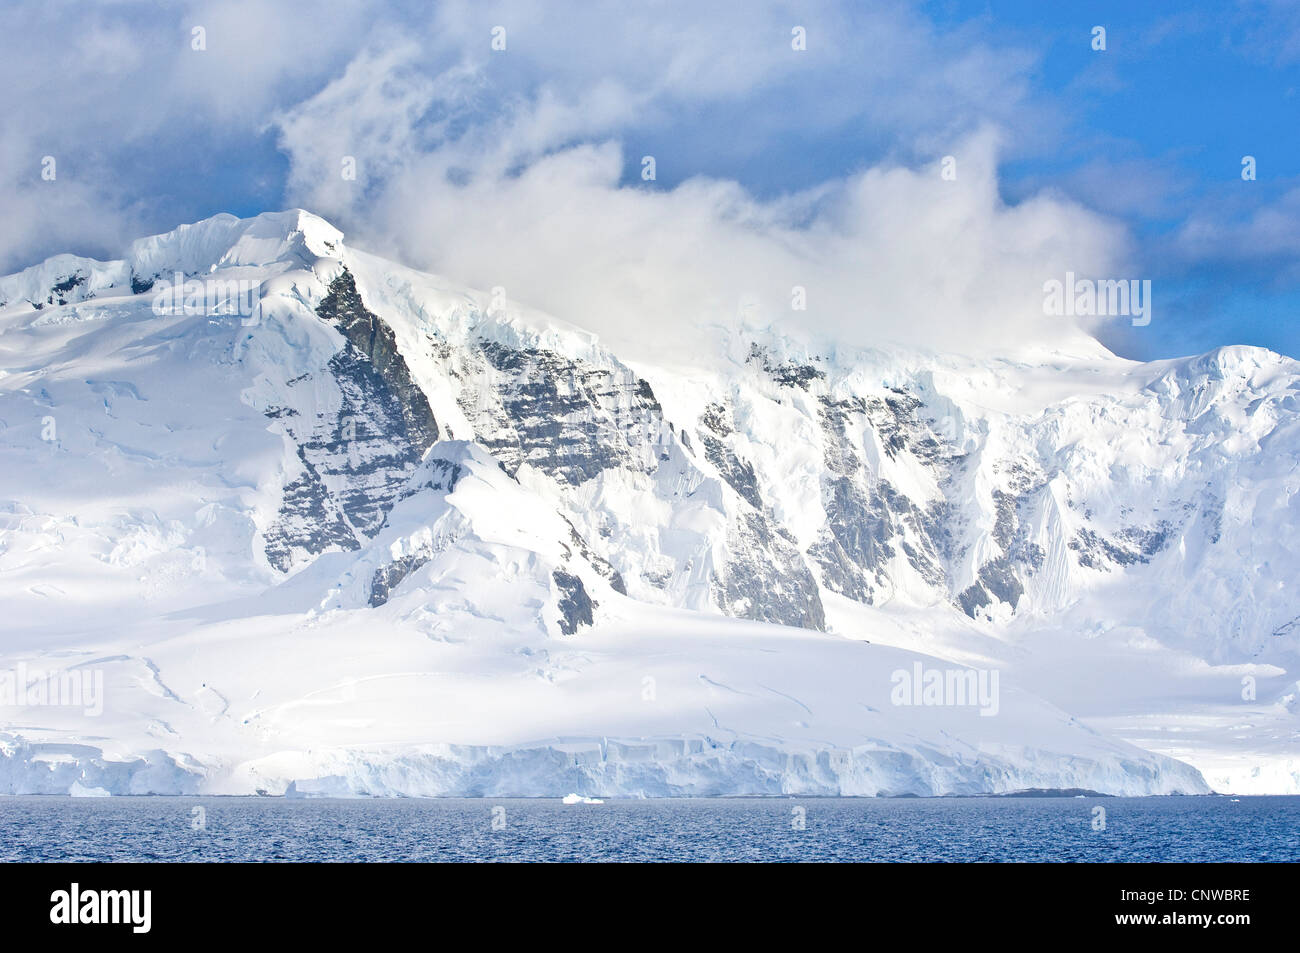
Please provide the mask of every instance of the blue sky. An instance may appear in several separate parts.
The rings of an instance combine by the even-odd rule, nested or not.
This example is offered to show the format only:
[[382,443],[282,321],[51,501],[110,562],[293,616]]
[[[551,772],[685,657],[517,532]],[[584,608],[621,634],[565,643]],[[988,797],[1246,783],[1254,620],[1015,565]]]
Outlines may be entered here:
[[[942,346],[958,326],[982,321],[991,339],[1018,336],[1029,291],[1063,270],[1153,280],[1154,321],[1144,328],[1104,321],[1094,332],[1118,352],[1143,359],[1247,342],[1300,357],[1300,4],[1252,2],[928,2],[675,5],[118,3],[86,6],[16,0],[0,12],[0,73],[15,105],[0,118],[0,270],[10,271],[58,251],[118,255],[128,239],[227,210],[242,215],[301,204],[332,219],[366,246],[471,283],[500,282],[582,324],[621,308],[632,288],[652,313],[678,311],[711,288],[723,297],[770,273],[806,282],[835,315],[828,334],[864,324],[884,333],[911,322],[909,309],[947,313],[930,342]],[[976,168],[967,203],[954,213],[930,186],[938,159],[956,155],[964,184]],[[696,243],[719,261],[746,260],[696,275],[686,255],[608,251],[612,241],[654,249]],[[853,266],[891,274],[917,260],[916,273],[878,293],[840,277]],[[45,154],[59,158],[57,183],[34,182],[32,171]],[[360,159],[358,182],[342,183],[334,172],[341,154]],[[657,178],[640,180],[640,156],[656,156]],[[506,25],[507,51],[487,43],[493,25]],[[794,53],[790,25],[806,28],[808,49]],[[1242,156],[1257,159],[1257,180],[1241,180]],[[1106,27],[1106,50],[1091,49],[1095,25]],[[1003,299],[978,286],[996,280],[1009,290]],[[893,228],[898,240],[885,246],[874,232]],[[895,244],[911,250],[886,266]]]
[[[1056,184],[1131,225],[1144,251],[1144,273],[1159,285],[1162,321],[1145,330],[1110,338],[1121,348],[1145,356],[1201,351],[1225,343],[1257,343],[1295,356],[1300,348],[1300,301],[1295,280],[1294,250],[1261,247],[1251,255],[1245,235],[1238,234],[1242,254],[1198,257],[1169,248],[1174,236],[1199,210],[1213,209],[1228,228],[1277,203],[1300,182],[1300,5],[1277,4],[987,3],[942,1],[927,5],[937,20],[954,25],[970,18],[1017,31],[1042,54],[1035,87],[1066,109],[1074,129],[1064,146],[1005,163],[1003,191],[1012,202],[1031,189]],[[1089,169],[1109,169],[1132,178],[1148,202],[1089,178]],[[1107,26],[1107,51],[1099,54],[1077,39],[1097,23]],[[1244,155],[1256,156],[1257,180],[1241,180]]]

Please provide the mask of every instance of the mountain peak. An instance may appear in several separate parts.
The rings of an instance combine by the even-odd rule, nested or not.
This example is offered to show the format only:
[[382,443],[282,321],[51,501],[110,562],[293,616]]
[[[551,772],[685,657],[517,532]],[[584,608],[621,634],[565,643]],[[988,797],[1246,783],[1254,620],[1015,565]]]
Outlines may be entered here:
[[300,208],[242,218],[225,212],[132,242],[123,259],[105,261],[62,253],[0,279],[0,309],[25,306],[35,310],[77,303],[107,294],[135,294],[149,289],[158,280],[172,281],[177,273],[190,277],[231,269],[261,269],[272,274],[297,268],[312,268],[320,259],[338,259],[344,234],[324,219]]
[[134,242],[127,255],[133,274],[145,276],[164,276],[173,270],[193,274],[228,267],[263,267],[279,263],[308,267],[318,258],[337,257],[343,238],[342,232],[320,217],[301,209],[264,213],[245,219],[224,213]]

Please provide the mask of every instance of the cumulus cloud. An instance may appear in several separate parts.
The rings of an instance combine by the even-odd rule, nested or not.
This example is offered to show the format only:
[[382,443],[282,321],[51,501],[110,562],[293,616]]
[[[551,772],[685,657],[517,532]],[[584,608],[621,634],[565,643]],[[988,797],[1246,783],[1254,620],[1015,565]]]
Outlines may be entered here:
[[[251,159],[274,108],[313,95],[337,68],[355,56],[355,44],[368,28],[369,3],[292,0],[271,5],[247,0],[232,3],[190,2],[162,5],[141,0],[75,6],[41,0],[11,0],[0,6],[0,85],[6,92],[0,119],[0,271],[8,272],[60,251],[107,255],[119,253],[128,240],[180,224],[178,216],[208,215],[224,209],[206,203],[224,190],[256,192],[248,180],[263,174]],[[54,178],[43,177],[46,156],[54,158]],[[194,50],[194,29],[203,29],[203,50]]]
[[[1042,312],[1042,282],[1070,271],[1110,275],[1124,246],[1123,234],[1077,206],[1041,196],[1008,208],[997,195],[996,147],[987,133],[962,142],[956,181],[943,180],[938,167],[879,167],[808,191],[768,201],[757,200],[732,182],[694,178],[666,191],[620,184],[623,156],[617,144],[578,146],[551,154],[512,176],[477,176],[461,186],[448,182],[437,161],[414,166],[390,182],[371,206],[367,227],[398,240],[396,255],[481,287],[504,286],[510,295],[598,332],[616,347],[691,350],[697,328],[742,319],[751,324],[820,334],[823,338],[859,345],[893,342],[969,351],[1006,349],[1011,345],[1058,340],[1066,329]],[[807,312],[792,311],[792,288],[806,292]]]
[[[1043,314],[1043,283],[1066,272],[1111,274],[1128,249],[1122,229],[1061,198],[1040,195],[1010,206],[1000,198],[996,168],[1007,128],[975,103],[1000,96],[1033,114],[1004,63],[999,69],[976,44],[957,54],[899,7],[877,10],[880,54],[863,69],[845,38],[854,25],[846,12],[806,28],[810,43],[830,46],[823,60],[790,48],[792,15],[778,7],[713,10],[714,19],[674,30],[648,11],[586,16],[581,30],[496,9],[478,17],[446,14],[447,31],[433,49],[412,45],[365,51],[328,88],[278,117],[279,143],[292,162],[290,200],[334,218],[365,246],[478,287],[504,286],[510,296],[595,331],[614,347],[637,354],[680,358],[698,348],[699,329],[740,320],[849,344],[902,343],[948,349],[993,350],[1061,340],[1073,330]],[[913,146],[852,174],[761,197],[723,177],[693,176],[670,186],[642,179],[638,137],[682,113],[708,112],[727,102],[738,128],[714,130],[722,149],[745,137],[781,162],[790,144],[772,144],[765,107],[775,101],[787,107],[778,118],[787,140],[848,121],[874,122]],[[681,162],[674,138],[652,154],[657,168]],[[487,38],[494,23],[506,25],[507,49],[493,53]],[[357,159],[356,182],[338,174],[343,155]],[[955,158],[955,180],[940,175],[943,154]],[[807,311],[792,310],[796,287],[806,295]],[[759,129],[746,128],[751,108]]]
[[1276,267],[1280,260],[1293,260],[1300,255],[1300,185],[1284,182],[1282,190],[1273,202],[1261,207],[1234,197],[1230,199],[1223,196],[1199,209],[1182,224],[1176,234],[1178,246],[1193,261],[1220,259],[1256,262],[1265,267]]

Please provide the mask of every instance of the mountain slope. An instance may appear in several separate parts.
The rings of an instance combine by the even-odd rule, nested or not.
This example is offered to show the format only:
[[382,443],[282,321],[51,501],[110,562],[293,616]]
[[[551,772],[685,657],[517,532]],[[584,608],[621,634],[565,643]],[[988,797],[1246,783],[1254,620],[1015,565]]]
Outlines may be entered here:
[[[59,257],[0,281],[0,569],[5,665],[103,671],[105,722],[60,709],[3,708],[10,789],[94,788],[560,794],[581,784],[606,793],[920,793],[1076,786],[1125,793],[1204,790],[1194,770],[1102,736],[1023,691],[1035,689],[1144,746],[1222,770],[1215,786],[1300,789],[1296,758],[1294,546],[1284,528],[1296,525],[1297,365],[1260,349],[1230,348],[1194,359],[1139,366],[1105,354],[984,362],[917,353],[819,351],[772,333],[728,333],[689,370],[640,365],[563,322],[348,248],[336,228],[300,210],[241,220],[225,215],[136,243],[121,263]],[[987,718],[965,706],[891,706],[894,673],[966,665],[1003,675],[1001,711]],[[1101,669],[1121,654],[1134,672],[1086,693],[1062,683],[1060,659]],[[1202,718],[1191,752],[1140,725]],[[1254,679],[1254,698],[1233,708],[1244,677]],[[177,272],[194,299],[178,309]]]

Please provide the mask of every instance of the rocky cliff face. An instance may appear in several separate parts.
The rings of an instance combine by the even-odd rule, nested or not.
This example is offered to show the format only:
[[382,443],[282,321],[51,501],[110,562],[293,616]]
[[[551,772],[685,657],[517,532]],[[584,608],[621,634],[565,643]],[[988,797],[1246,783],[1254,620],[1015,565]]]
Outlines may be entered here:
[[[278,418],[294,442],[302,471],[286,485],[279,519],[266,533],[265,552],[272,565],[282,571],[332,548],[356,549],[382,525],[384,516],[430,446],[438,439],[439,431],[428,402],[411,378],[389,327],[365,307],[346,268],[331,280],[328,293],[315,310],[318,317],[343,333],[343,344],[319,373],[328,375],[340,398],[336,413],[307,420],[278,408],[267,413]],[[284,383],[290,387],[306,380],[300,376]]]
[[[710,406],[695,426],[684,430],[666,417],[651,385],[603,350],[577,356],[524,337],[511,343],[487,334],[462,335],[454,345],[436,327],[419,336],[418,360],[448,388],[458,418],[447,433],[473,440],[491,454],[504,474],[533,486],[540,482],[569,527],[567,543],[614,591],[644,594],[656,601],[816,629],[826,625],[817,580],[792,536],[762,503],[752,466],[730,448],[724,407]],[[277,406],[266,412],[280,422],[303,469],[286,484],[280,513],[265,535],[265,554],[273,567],[286,572],[327,551],[359,549],[379,528],[440,431],[427,397],[414,381],[389,322],[403,319],[370,311],[345,261],[329,272],[328,290],[312,311],[316,319],[343,333],[336,352],[310,374],[337,393],[328,410],[300,413]],[[593,606],[578,577],[558,569],[552,578],[565,608],[563,630],[591,623]],[[620,548],[614,538],[643,531],[643,503],[651,503],[665,517],[650,552]],[[382,600],[409,573],[415,557],[407,555],[379,573],[371,600]],[[707,508],[708,529],[677,528],[679,505]],[[283,380],[285,390],[299,386],[304,376]]]

